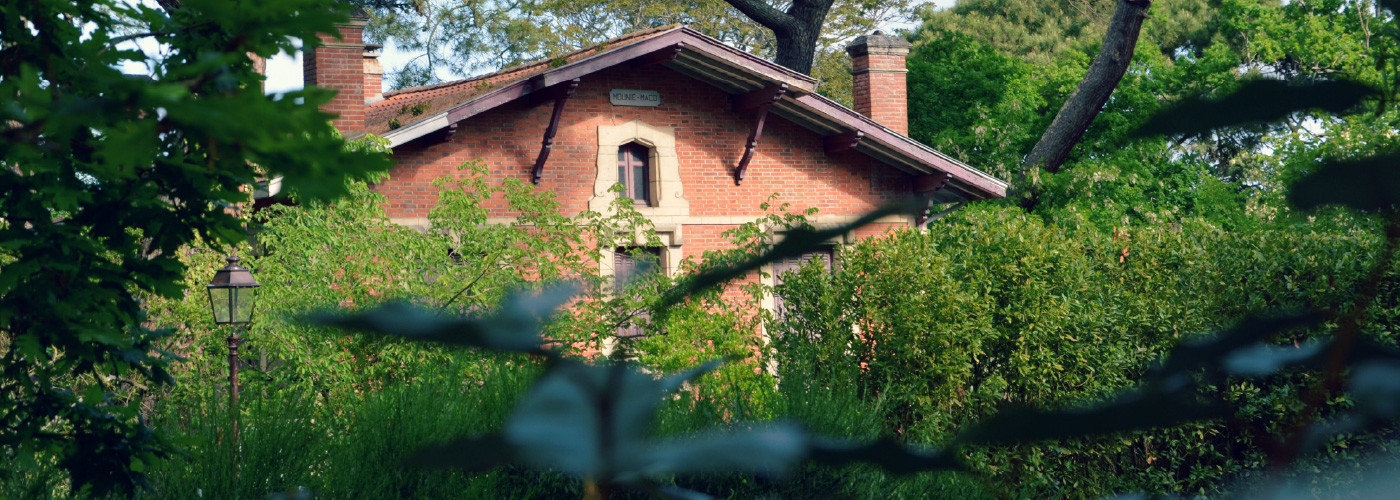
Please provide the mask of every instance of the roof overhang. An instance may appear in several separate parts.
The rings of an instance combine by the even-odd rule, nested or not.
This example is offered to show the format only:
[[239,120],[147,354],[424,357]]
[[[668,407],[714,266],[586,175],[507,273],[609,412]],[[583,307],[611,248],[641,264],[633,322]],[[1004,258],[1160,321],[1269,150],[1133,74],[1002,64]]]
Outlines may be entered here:
[[1005,197],[1007,186],[1005,182],[939,152],[816,93],[816,80],[763,59],[727,46],[717,40],[685,27],[678,27],[639,41],[583,58],[468,100],[445,111],[430,115],[384,134],[391,147],[402,145],[474,116],[561,83],[655,54],[674,53],[661,65],[732,94],[741,94],[785,83],[789,91],[772,107],[773,113],[825,137],[858,132],[864,135],[854,149],[910,174],[949,174],[947,185],[934,194],[934,202],[942,203]]

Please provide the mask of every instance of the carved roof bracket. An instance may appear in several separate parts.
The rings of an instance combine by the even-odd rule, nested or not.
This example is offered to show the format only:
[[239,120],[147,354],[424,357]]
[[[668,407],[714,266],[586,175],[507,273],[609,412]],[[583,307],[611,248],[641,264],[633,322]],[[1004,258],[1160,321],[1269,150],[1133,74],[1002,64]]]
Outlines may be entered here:
[[937,192],[946,186],[951,176],[946,172],[937,172],[915,178],[913,184],[915,193],[927,198],[927,207],[924,211],[920,212],[916,219],[915,227],[921,227],[926,224],[929,220],[930,215],[933,210],[933,201]]
[[432,136],[430,137],[437,142],[442,143],[450,142],[458,129],[458,123],[450,123]]
[[574,93],[580,83],[580,79],[576,78],[542,90],[543,97],[553,98],[554,104],[549,124],[545,132],[540,153],[532,170],[532,183],[538,185],[541,181],[544,166],[550,154],[564,106],[569,97]]
[[850,132],[829,136],[824,139],[824,152],[829,155],[851,150],[856,148],[865,135],[862,131],[854,131]]
[[768,112],[772,105],[778,102],[788,91],[788,84],[779,84],[733,97],[733,106],[736,113],[757,110],[751,130],[745,145],[745,150],[734,172],[735,185],[741,185],[759,140],[761,136]]
[[643,68],[672,61],[676,59],[685,47],[684,43],[682,42],[634,59],[631,63],[631,67],[635,69]]

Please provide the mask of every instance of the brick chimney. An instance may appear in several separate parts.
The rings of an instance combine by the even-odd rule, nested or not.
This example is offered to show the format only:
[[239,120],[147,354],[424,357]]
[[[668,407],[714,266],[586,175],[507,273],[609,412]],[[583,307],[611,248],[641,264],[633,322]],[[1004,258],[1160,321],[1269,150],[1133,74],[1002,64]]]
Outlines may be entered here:
[[374,104],[383,100],[383,83],[382,79],[383,71],[382,64],[379,59],[383,45],[378,44],[365,44],[363,51],[364,101],[366,105]]
[[852,58],[854,109],[858,112],[901,134],[908,135],[908,121],[906,75],[906,58],[912,45],[902,38],[885,35],[876,30],[873,34],[861,36],[845,48]]
[[348,23],[337,25],[341,39],[329,34],[319,34],[321,45],[314,50],[303,52],[305,86],[315,86],[337,90],[337,95],[322,107],[323,111],[339,115],[333,121],[334,126],[346,137],[359,135],[365,128],[367,90],[366,85],[366,47],[361,36],[368,19],[362,10],[356,10]]

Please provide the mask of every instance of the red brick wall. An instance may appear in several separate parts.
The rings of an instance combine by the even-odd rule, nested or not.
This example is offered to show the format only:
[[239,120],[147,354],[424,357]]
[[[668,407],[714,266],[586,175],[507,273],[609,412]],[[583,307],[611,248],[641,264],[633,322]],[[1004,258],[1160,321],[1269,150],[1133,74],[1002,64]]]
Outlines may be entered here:
[[[691,217],[744,215],[756,218],[764,213],[758,206],[776,192],[796,210],[817,206],[820,215],[859,215],[910,194],[913,176],[879,163],[854,150],[826,156],[821,136],[777,116],[770,114],[744,183],[736,187],[732,176],[753,121],[751,113],[734,113],[727,94],[660,66],[585,77],[566,105],[540,187],[553,190],[568,215],[587,209],[596,177],[598,128],[639,120],[655,126],[673,126],[684,194],[689,203]],[[425,217],[436,202],[435,177],[462,175],[457,169],[460,163],[481,158],[489,166],[492,185],[508,176],[527,183],[553,108],[550,102],[532,107],[518,101],[459,123],[450,143],[427,138],[395,148],[396,164],[387,181],[375,187],[389,199],[388,214],[395,218]],[[704,251],[731,247],[721,233],[733,225],[689,224],[682,226],[684,245],[669,250],[698,258]],[[663,103],[658,108],[611,106],[608,92],[615,88],[657,90]],[[900,224],[876,224],[856,231],[859,238],[881,234]],[[492,200],[491,216],[513,216],[500,200]],[[740,293],[734,286],[726,294]]]
[[[587,208],[597,171],[597,128],[601,125],[618,125],[634,120],[674,128],[685,198],[690,202],[690,216],[762,215],[759,205],[775,192],[798,208],[817,206],[823,215],[857,215],[909,194],[912,176],[879,163],[856,151],[825,155],[821,136],[774,115],[769,116],[743,186],[734,186],[732,172],[743,153],[743,145],[753,121],[751,113],[733,113],[728,95],[660,66],[585,77],[572,98],[567,102],[540,187],[554,190],[566,211],[574,214]],[[455,174],[460,162],[484,159],[496,181],[507,175],[527,182],[553,107],[548,103],[533,107],[515,102],[461,122],[449,144],[425,139],[395,148],[396,165],[389,180],[376,188],[390,197],[390,217],[424,217],[435,202],[434,178]],[[661,107],[623,107],[610,105],[607,92],[615,88],[648,89],[661,93]],[[493,207],[493,215],[510,215],[499,206]],[[692,237],[689,225],[685,230],[688,248]]]
[[321,107],[323,111],[339,115],[332,122],[346,136],[356,135],[365,129],[365,101],[364,46],[362,38],[363,24],[340,25],[342,40],[337,40],[333,35],[319,34],[322,46],[313,51],[303,51],[305,85],[335,89],[339,92],[329,103]]

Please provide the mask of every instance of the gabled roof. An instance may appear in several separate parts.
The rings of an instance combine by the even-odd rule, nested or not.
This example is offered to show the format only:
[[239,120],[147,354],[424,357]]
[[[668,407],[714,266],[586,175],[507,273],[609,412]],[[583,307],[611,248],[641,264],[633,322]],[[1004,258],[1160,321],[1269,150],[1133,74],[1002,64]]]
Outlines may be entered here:
[[911,174],[949,173],[948,184],[935,195],[935,202],[947,202],[1005,197],[1006,183],[911,139],[816,93],[816,82],[813,78],[727,46],[721,42],[684,26],[668,26],[626,35],[559,57],[533,62],[469,79],[390,92],[367,110],[367,132],[380,134],[396,147],[517,99],[602,70],[639,59],[661,57],[663,66],[732,94],[742,94],[784,84],[788,90],[770,109],[774,113],[827,138],[860,132],[863,136],[854,149]]

